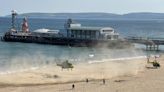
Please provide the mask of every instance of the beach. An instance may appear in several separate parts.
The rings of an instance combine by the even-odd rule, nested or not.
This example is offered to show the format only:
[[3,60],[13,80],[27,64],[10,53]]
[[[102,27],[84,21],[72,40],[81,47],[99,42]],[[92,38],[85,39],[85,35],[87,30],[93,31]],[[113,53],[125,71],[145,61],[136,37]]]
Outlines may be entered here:
[[[125,60],[121,60],[106,62],[100,62],[91,64],[89,63],[85,64],[80,64],[74,65],[74,69],[72,71],[70,70],[64,70],[62,71],[60,67],[55,66],[55,65],[51,67],[44,67],[27,71],[25,71],[13,73],[8,74],[0,75],[0,92],[163,92],[164,88],[164,67],[163,69],[164,61],[164,56],[162,55],[157,59],[160,63],[162,67],[155,69],[151,65],[146,63],[148,59],[144,58],[132,59]],[[74,84],[76,88],[72,89],[72,88],[72,84]],[[105,83],[104,85],[102,79],[105,79]],[[86,79],[90,80],[87,84]],[[151,62],[153,59],[152,57]],[[145,68],[148,67],[150,68]]]

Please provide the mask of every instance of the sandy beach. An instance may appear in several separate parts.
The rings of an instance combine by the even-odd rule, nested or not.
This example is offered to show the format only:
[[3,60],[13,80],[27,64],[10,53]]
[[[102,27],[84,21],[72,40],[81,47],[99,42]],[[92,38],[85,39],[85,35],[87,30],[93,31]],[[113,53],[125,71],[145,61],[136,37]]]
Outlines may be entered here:
[[[90,64],[80,64],[74,65],[75,67],[72,71],[70,70],[63,70],[62,72],[61,68],[54,65],[48,66],[33,70],[8,74],[0,75],[0,92],[163,92],[164,88],[164,61],[164,56],[160,56],[158,59],[161,65],[161,67],[157,69],[152,68],[151,69],[152,65],[146,64],[147,59],[146,58],[127,60],[120,60],[116,61],[102,62]],[[72,89],[72,88],[72,84],[74,84],[76,88]],[[90,79],[88,83],[86,83],[86,79]],[[102,79],[105,79],[105,83],[104,85]],[[150,67],[150,68],[145,68],[147,67],[145,66]],[[154,60],[153,58],[150,60]]]

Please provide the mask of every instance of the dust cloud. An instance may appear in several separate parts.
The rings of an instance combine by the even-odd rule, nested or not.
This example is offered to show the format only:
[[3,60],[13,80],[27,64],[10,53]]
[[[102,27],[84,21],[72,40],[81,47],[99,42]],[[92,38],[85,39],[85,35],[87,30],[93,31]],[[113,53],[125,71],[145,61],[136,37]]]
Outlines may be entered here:
[[[4,78],[1,74],[0,78],[1,78],[0,82],[6,82],[5,80],[16,83],[55,83],[53,82],[59,83],[63,82],[76,81],[85,80],[86,78],[91,79],[100,79],[104,78],[109,79],[113,77],[129,75],[135,75],[139,73],[137,72],[144,71],[146,62],[146,57],[142,51],[131,49],[127,49],[125,50],[101,50],[101,52],[97,53],[93,53],[88,55],[89,58],[85,59],[82,57],[78,58],[79,61],[86,60],[85,62],[81,62],[75,63],[73,61],[74,68],[71,72],[71,70],[61,70],[61,67],[56,66],[56,62],[61,62],[64,60],[60,60],[53,57],[48,57],[40,53],[36,53],[35,56],[27,55],[24,57],[20,57],[12,58],[11,60],[10,70],[14,70],[18,71],[16,72],[7,73]],[[109,53],[107,54],[103,54],[103,57],[99,58],[95,57],[101,53]],[[65,59],[64,56],[60,56]],[[113,58],[112,59],[113,56],[118,56]],[[57,78],[55,77],[54,79],[54,76],[58,76]],[[18,79],[22,79],[21,81]]]

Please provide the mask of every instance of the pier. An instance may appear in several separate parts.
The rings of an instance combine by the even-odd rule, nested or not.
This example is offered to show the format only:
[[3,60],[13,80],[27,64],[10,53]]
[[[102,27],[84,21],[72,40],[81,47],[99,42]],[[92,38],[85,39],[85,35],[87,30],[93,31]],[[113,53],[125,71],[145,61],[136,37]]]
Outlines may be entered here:
[[145,45],[146,46],[146,50],[153,51],[158,51],[159,50],[159,46],[162,45],[164,45],[164,38],[157,38],[153,37],[155,38],[151,37],[152,38],[148,37],[129,37],[125,38],[125,39],[132,43],[136,43]]

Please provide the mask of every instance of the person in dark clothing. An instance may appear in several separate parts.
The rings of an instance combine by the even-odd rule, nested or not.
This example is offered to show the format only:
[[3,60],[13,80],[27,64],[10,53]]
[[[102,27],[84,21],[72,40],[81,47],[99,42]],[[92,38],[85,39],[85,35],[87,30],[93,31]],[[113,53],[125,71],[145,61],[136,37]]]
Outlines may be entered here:
[[89,81],[87,78],[86,80],[87,84]]
[[74,83],[72,86],[72,89],[76,88],[75,87]]
[[103,79],[103,84],[105,84],[105,79]]

